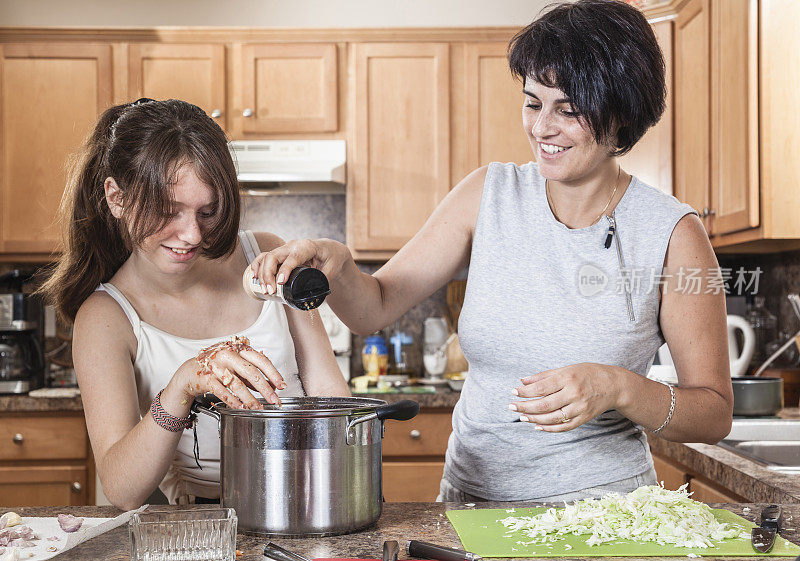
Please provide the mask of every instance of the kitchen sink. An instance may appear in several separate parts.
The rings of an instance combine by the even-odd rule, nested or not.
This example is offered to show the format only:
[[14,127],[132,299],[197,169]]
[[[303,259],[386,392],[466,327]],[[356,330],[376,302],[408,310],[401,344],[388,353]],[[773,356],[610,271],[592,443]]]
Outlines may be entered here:
[[800,474],[800,419],[795,420],[779,419],[734,419],[732,429],[728,436],[719,443],[720,446],[755,461],[768,469],[778,472],[796,474]]

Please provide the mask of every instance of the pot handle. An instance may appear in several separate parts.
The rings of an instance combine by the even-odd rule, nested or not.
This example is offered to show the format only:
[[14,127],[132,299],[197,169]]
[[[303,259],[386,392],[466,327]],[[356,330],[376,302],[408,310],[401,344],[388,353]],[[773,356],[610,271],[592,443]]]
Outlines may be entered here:
[[221,400],[212,394],[209,394],[204,396],[197,396],[191,406],[191,413],[197,414],[198,413],[203,413],[217,420],[218,424],[222,418],[216,408],[217,404],[221,403]]
[[379,407],[374,411],[353,420],[348,423],[346,435],[346,441],[348,445],[352,444],[355,436],[354,427],[359,424],[376,419],[383,421],[387,419],[400,420],[410,420],[418,414],[420,407],[419,403],[411,400],[402,400],[395,403],[385,405]]
[[376,416],[379,420],[383,420],[390,419],[403,421],[412,419],[418,414],[420,407],[419,403],[411,400],[403,400],[383,406],[377,408],[375,412]]

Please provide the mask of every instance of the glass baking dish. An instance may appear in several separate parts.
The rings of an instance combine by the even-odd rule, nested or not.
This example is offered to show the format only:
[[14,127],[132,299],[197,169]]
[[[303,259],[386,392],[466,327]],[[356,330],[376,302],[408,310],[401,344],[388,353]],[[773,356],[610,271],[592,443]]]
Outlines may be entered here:
[[156,510],[134,514],[129,523],[132,561],[231,561],[235,559],[236,546],[237,516],[233,508],[205,508],[189,510]]

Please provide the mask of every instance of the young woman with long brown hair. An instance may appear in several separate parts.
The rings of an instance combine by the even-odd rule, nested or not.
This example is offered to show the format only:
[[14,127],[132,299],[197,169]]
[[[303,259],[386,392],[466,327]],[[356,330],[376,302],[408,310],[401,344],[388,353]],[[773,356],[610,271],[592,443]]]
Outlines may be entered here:
[[[64,253],[43,288],[65,320],[74,322],[73,357],[98,472],[107,498],[119,508],[136,508],[159,486],[171,502],[200,501],[219,498],[219,442],[216,423],[202,415],[196,420],[199,457],[196,464],[189,412],[194,397],[210,391],[232,407],[261,408],[253,393],[258,392],[270,403],[278,404],[280,395],[349,395],[317,313],[288,309],[269,301],[261,303],[244,294],[240,273],[248,266],[247,248],[257,253],[283,244],[275,234],[238,232],[240,202],[235,170],[222,129],[198,107],[179,100],[144,100],[107,109],[100,119],[73,171],[61,212],[66,234]],[[201,364],[197,359],[202,350],[234,337]]]

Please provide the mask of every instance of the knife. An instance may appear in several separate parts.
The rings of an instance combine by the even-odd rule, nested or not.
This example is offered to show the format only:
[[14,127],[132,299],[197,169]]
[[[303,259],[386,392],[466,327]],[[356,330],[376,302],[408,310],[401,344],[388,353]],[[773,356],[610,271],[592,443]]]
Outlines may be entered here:
[[779,529],[779,520],[781,516],[781,507],[775,504],[766,506],[761,513],[760,526],[752,529],[751,534],[751,541],[754,548],[761,553],[768,553],[773,546],[776,535]]
[[406,545],[407,553],[412,557],[437,560],[442,561],[481,561],[483,558],[473,553],[425,542],[414,540],[409,540]]
[[270,542],[264,546],[263,556],[275,561],[312,561],[306,557],[281,547],[273,542]]
[[382,561],[398,561],[399,543],[395,540],[388,540],[383,542],[383,552]]

